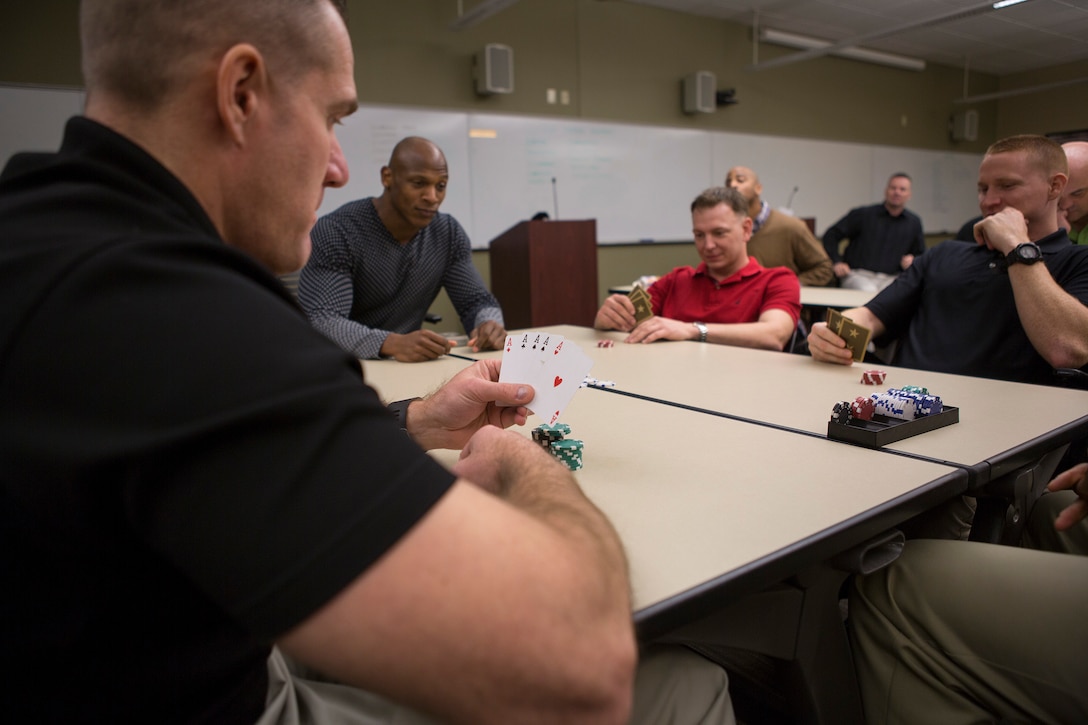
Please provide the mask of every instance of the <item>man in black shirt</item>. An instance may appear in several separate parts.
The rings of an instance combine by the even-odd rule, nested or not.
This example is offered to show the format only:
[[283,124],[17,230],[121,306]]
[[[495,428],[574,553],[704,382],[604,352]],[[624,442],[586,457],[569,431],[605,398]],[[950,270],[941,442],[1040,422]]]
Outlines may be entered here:
[[[899,172],[891,176],[885,189],[885,199],[883,203],[853,209],[845,216],[826,230],[823,236],[824,247],[833,264],[833,271],[842,287],[876,292],[887,286],[925,250],[924,232],[920,218],[905,208],[912,194],[911,179],[907,174]],[[839,246],[843,239],[850,240],[844,253],[840,255]]]
[[[401,426],[360,378],[358,362],[314,329],[273,274],[301,268],[324,187],[343,185],[348,173],[334,129],[356,106],[352,50],[341,7],[330,0],[83,0],[80,17],[87,114],[69,121],[59,153],[16,155],[0,175],[0,566],[5,713],[11,722],[277,723],[386,721],[420,712],[459,722],[625,722],[632,710],[636,657],[625,556],[615,532],[566,470],[526,437],[501,429],[525,421],[529,386],[498,384],[498,361],[477,362],[426,399],[395,405]],[[732,718],[724,673],[690,653],[671,652],[672,663],[638,686],[643,719],[680,676],[700,690],[691,706]],[[299,679],[286,668],[284,654],[346,685]],[[452,473],[424,453],[425,448],[463,449]]]

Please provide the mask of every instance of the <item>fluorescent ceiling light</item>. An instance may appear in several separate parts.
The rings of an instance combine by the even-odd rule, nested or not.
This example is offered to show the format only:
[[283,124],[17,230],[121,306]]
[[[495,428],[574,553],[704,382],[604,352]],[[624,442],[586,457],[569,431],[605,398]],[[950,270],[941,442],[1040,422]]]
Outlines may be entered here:
[[[900,55],[856,47],[847,47],[829,51],[832,55],[909,70],[920,71],[925,70],[925,61]],[[826,48],[834,44],[830,42],[802,35],[766,28],[759,30],[759,38],[764,41],[804,50],[816,50]]]
[[998,10],[1007,7],[1019,4],[1027,0],[1001,0],[998,2],[993,3],[992,7],[994,10]]
[[484,0],[467,12],[458,14],[460,16],[449,24],[449,28],[453,30],[458,30],[470,27],[475,25],[494,14],[511,5],[515,4],[519,0]]

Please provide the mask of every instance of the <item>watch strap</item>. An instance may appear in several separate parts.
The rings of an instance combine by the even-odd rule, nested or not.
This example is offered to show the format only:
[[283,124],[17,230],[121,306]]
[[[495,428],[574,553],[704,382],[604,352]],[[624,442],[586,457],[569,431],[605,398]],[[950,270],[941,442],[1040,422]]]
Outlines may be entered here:
[[407,431],[407,412],[408,408],[412,402],[422,398],[417,397],[405,399],[391,403],[386,406],[389,411],[393,414],[399,427],[403,430]]
[[[1032,242],[1020,243],[1008,253],[1005,258],[1007,265],[1016,264],[1020,264],[1031,265],[1042,260],[1042,250],[1038,245]],[[1033,251],[1026,255],[1023,252],[1028,249]]]

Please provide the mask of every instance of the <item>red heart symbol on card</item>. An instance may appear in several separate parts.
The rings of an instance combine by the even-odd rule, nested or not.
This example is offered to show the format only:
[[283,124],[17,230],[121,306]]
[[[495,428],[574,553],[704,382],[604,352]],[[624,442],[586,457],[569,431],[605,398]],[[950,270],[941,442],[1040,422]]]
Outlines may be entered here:
[[553,387],[558,387],[563,381],[562,377],[556,376],[554,380]]

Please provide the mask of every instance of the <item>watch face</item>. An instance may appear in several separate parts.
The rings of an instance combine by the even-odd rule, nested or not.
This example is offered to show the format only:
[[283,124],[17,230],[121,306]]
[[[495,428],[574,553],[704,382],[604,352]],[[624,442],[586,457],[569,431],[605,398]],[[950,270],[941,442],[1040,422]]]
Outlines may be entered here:
[[1025,243],[1019,245],[1012,250],[1008,256],[1011,262],[1018,262],[1030,265],[1041,259],[1041,251],[1039,247],[1033,243]]

